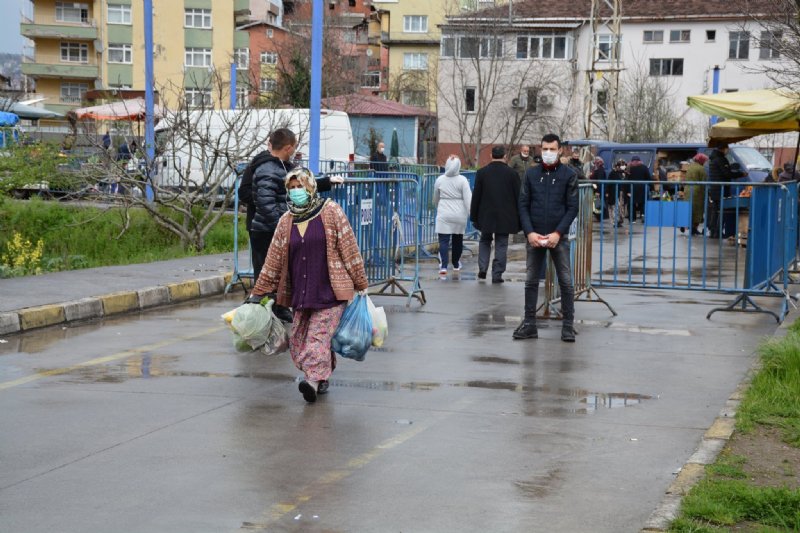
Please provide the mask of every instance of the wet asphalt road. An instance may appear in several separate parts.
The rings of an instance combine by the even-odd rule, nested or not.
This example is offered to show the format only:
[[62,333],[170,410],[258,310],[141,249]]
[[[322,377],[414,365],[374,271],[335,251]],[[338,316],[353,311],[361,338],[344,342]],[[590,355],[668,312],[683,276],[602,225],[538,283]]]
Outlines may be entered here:
[[540,329],[540,340],[511,341],[522,304],[522,283],[484,284],[465,272],[462,280],[425,281],[429,303],[424,307],[381,296],[374,301],[388,310],[390,334],[384,349],[368,352],[366,362],[340,361],[329,395],[308,406],[297,390],[298,374],[287,354],[271,357],[235,352],[219,315],[240,303],[241,294],[90,324],[54,328],[6,338],[0,349],[0,532],[216,532],[220,531],[405,532],[607,532],[638,531],[753,361],[753,347],[776,327],[765,315],[720,314],[706,322],[709,306],[730,300],[717,295],[621,290],[601,290],[620,314],[613,321],[602,304],[577,304],[579,339],[574,345],[560,343],[558,323]]

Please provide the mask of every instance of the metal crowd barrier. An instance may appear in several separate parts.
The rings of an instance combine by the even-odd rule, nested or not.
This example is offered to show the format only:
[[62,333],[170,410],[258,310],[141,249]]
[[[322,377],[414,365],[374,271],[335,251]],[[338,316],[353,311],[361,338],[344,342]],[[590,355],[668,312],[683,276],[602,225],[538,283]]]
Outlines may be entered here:
[[[574,295],[574,299],[576,303],[580,301],[603,303],[614,316],[618,315],[611,305],[597,293],[592,284],[593,222],[594,189],[590,183],[580,183],[579,188],[579,201],[578,214],[571,227],[568,236],[570,244],[570,261]],[[537,309],[537,316],[546,319],[562,317],[559,306],[561,300],[561,296],[554,265],[548,255],[544,279],[544,299]]]
[[[597,193],[594,215],[598,222],[598,269],[592,274],[595,286],[711,291],[733,294],[737,296],[728,306],[712,309],[707,316],[719,311],[758,312],[767,313],[782,321],[792,303],[788,289],[790,264],[796,261],[798,245],[797,210],[797,183],[659,182],[608,181],[596,181]],[[752,299],[759,296],[783,298],[779,315],[765,308]]]
[[[322,193],[323,197],[331,198],[342,207],[355,233],[364,262],[369,285],[378,289],[370,292],[375,294],[408,297],[407,306],[414,297],[422,304],[426,303],[425,293],[420,284],[419,261],[419,234],[421,226],[419,222],[419,186],[415,176],[401,173],[380,173],[385,177],[373,177],[372,171],[337,171],[335,175],[340,175],[346,179],[345,184],[334,186],[331,191]],[[244,284],[244,280],[253,278],[252,268],[245,268],[238,263],[238,244],[234,240],[234,270],[231,281],[225,288],[226,293],[236,284]],[[234,212],[239,213],[238,187],[241,177],[237,174],[234,201]],[[238,235],[238,217],[234,217],[234,235]],[[413,264],[407,264],[407,255],[413,256]]]

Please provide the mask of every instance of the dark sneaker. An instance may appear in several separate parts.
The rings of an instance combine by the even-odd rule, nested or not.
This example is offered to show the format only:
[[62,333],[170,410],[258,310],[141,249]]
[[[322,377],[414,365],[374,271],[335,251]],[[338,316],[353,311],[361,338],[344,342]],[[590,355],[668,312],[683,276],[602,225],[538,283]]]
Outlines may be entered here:
[[328,393],[329,387],[329,381],[327,380],[321,380],[318,385],[317,394],[324,394]]
[[479,271],[477,276],[478,278],[478,279],[482,280],[486,279],[487,275],[488,274],[484,271]]
[[299,390],[302,394],[304,399],[309,403],[314,403],[317,398],[317,392],[312,385],[305,380],[302,380],[299,385]]
[[569,326],[563,326],[561,334],[561,340],[564,342],[575,342],[575,331],[573,327]]
[[495,278],[490,282],[493,284],[500,284],[504,283],[505,280],[502,278]]
[[523,321],[515,330],[512,335],[513,339],[517,340],[526,339],[533,339],[538,338],[538,330],[535,322],[527,321]]

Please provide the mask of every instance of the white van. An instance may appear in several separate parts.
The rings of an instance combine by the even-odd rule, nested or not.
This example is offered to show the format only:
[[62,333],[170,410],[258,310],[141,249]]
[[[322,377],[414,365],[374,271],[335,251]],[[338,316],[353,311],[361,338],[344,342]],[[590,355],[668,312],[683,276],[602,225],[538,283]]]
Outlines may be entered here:
[[[246,163],[256,154],[267,148],[267,139],[270,132],[283,127],[291,129],[298,137],[298,150],[306,159],[309,155],[310,125],[309,109],[244,109],[240,110],[208,110],[169,114],[156,125],[156,144],[160,158],[155,177],[157,185],[183,189],[212,188],[219,186],[226,189],[234,185],[235,176],[229,169],[239,163]],[[319,158],[321,170],[327,170],[323,161],[351,162],[354,158],[354,142],[348,115],[342,111],[321,110]]]

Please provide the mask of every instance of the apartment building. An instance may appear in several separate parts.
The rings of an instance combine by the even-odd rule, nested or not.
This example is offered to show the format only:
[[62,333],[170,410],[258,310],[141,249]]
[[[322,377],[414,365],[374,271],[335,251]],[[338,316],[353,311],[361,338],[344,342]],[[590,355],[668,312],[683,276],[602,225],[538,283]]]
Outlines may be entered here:
[[[620,69],[621,86],[633,77],[657,79],[682,122],[692,125],[693,136],[684,140],[705,141],[709,118],[686,106],[686,96],[711,93],[714,68],[719,67],[720,92],[770,87],[771,83],[760,67],[780,64],[781,58],[770,46],[771,39],[780,37],[780,31],[759,23],[741,12],[736,4],[720,0],[693,2],[681,0],[623,3],[621,33],[618,44],[611,34],[592,35],[589,0],[551,6],[546,10],[531,0],[513,3],[513,24],[509,24],[507,7],[484,10],[479,23],[467,17],[452,17],[443,25],[439,69],[439,156],[458,149],[465,140],[482,144],[535,142],[551,130],[567,138],[583,138],[589,76],[601,82],[612,67]],[[607,92],[595,89],[592,97],[601,109],[607,104]],[[487,118],[479,137],[472,136],[479,115]]]
[[[46,108],[63,113],[86,104],[88,100],[102,99],[106,91],[116,89],[145,91],[144,65],[145,59],[143,2],[134,0],[89,0],[79,1],[33,0],[33,18],[21,21],[21,34],[35,42],[33,57],[25,58],[22,68],[23,73],[36,79],[38,92]],[[154,77],[157,90],[170,87],[170,91],[160,90],[161,101],[169,105],[179,91],[184,90],[188,104],[210,103],[226,106],[230,96],[215,94],[210,87],[212,69],[229,81],[230,64],[233,60],[247,68],[249,53],[249,34],[235,29],[236,22],[246,21],[250,10],[249,0],[153,0]]]

